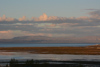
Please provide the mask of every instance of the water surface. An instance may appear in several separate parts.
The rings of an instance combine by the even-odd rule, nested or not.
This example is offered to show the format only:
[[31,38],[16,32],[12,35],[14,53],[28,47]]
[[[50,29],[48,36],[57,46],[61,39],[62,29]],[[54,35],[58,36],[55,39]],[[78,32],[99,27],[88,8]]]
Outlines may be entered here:
[[96,45],[94,44],[0,44],[0,47],[78,47],[83,46]]
[[29,59],[42,60],[58,60],[62,61],[75,60],[83,60],[92,61],[90,60],[95,61],[100,61],[100,55],[76,55],[62,54],[63,55],[59,54],[32,54],[25,52],[0,52],[0,57],[1,61],[3,59],[13,59],[11,58],[20,59]]

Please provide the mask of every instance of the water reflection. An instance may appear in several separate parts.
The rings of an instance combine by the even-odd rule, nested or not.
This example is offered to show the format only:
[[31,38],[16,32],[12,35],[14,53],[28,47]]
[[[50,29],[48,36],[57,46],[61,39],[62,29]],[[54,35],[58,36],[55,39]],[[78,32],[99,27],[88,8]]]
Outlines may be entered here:
[[94,61],[92,60],[96,61],[94,60],[98,61],[96,60],[100,61],[100,55],[75,55],[61,54],[63,55],[57,54],[32,54],[25,52],[0,52],[0,59],[9,59],[13,58],[18,59],[30,59],[43,60],[91,60]]

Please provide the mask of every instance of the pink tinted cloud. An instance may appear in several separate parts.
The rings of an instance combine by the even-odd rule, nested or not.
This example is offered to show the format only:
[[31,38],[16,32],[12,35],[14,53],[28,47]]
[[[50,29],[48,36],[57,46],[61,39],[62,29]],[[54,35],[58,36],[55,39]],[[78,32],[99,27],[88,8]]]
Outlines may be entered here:
[[39,21],[44,21],[48,20],[48,16],[44,13],[42,13],[44,14],[39,17]]
[[[31,19],[27,19],[26,16],[24,16],[16,20],[21,21],[55,21],[57,23],[56,21],[65,21],[62,23],[68,23],[73,22],[77,21],[75,22],[81,22],[79,21],[86,22],[84,21],[93,22],[97,20],[95,19],[100,20],[100,11],[94,11],[87,13],[91,16],[88,17],[86,16],[77,17],[79,18],[73,17],[68,17],[70,18],[64,17],[51,16],[47,16],[47,14],[43,13],[44,14],[38,17],[32,17]],[[16,19],[12,18],[8,17],[8,19],[4,14],[3,17],[0,17],[0,21],[14,21]]]
[[45,21],[58,20],[64,20],[66,18],[54,16],[47,16],[44,12],[43,15],[39,16],[41,17],[35,18],[37,17],[32,17],[32,20],[37,21]]
[[4,34],[7,33],[5,34],[10,33],[13,31],[9,30],[7,31],[0,31],[0,34]]
[[5,31],[0,31],[0,39],[9,39],[14,37],[23,36],[45,36],[52,37],[52,34],[40,33],[31,33],[27,31],[23,31],[17,30],[16,31],[12,30],[9,30]]
[[24,17],[17,19],[20,21],[26,21],[26,19],[27,21],[26,16],[22,16]]
[[4,14],[1,18],[0,16],[0,21],[14,21],[16,19],[9,17],[7,18]]
[[0,31],[0,37],[1,39],[5,39],[8,38],[6,39],[14,37],[13,32],[14,31],[9,30],[7,31]]

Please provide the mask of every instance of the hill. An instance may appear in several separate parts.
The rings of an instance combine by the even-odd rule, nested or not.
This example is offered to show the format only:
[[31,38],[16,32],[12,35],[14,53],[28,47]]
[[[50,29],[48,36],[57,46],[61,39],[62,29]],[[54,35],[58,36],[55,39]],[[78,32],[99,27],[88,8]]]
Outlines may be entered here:
[[54,37],[40,36],[23,36],[21,37],[15,37],[11,39],[0,39],[0,43],[100,43],[100,37],[95,36],[81,37]]

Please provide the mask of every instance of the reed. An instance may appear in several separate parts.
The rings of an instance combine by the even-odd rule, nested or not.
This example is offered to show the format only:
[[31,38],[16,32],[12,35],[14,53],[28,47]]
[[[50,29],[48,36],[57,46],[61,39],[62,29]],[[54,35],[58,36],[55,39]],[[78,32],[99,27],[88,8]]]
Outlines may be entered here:
[[95,48],[97,47],[92,48],[82,47],[0,47],[0,51],[1,50],[12,52],[28,52],[32,53],[45,54],[74,54],[87,55],[100,55],[100,49]]

